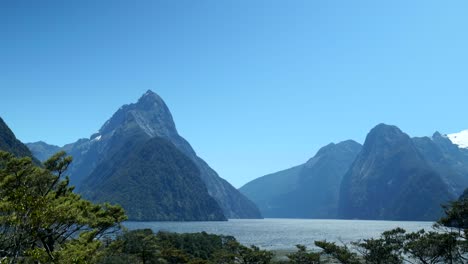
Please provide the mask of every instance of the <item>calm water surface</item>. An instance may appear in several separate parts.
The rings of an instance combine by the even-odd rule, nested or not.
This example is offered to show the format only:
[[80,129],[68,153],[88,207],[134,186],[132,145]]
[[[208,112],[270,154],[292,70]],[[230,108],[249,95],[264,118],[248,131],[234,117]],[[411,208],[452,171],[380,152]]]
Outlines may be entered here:
[[125,226],[131,230],[136,229],[149,228],[155,231],[167,231],[181,233],[190,233],[203,231],[210,233],[234,236],[241,243],[245,245],[255,245],[264,249],[275,250],[285,250],[294,249],[296,244],[302,244],[312,247],[315,240],[323,240],[348,243],[348,242],[366,238],[376,237],[384,231],[397,227],[401,227],[408,231],[416,231],[420,229],[424,229],[428,230],[432,229],[433,222],[418,222],[384,221],[344,220],[324,220],[302,219],[275,219],[245,220],[234,219],[224,222],[126,222]]

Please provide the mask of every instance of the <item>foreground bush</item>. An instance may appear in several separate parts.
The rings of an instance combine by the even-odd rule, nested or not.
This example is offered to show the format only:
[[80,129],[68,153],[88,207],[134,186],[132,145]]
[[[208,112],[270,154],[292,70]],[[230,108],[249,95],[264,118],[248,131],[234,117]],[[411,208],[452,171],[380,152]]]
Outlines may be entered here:
[[223,236],[204,233],[182,234],[163,232],[155,234],[149,229],[126,232],[120,235],[110,242],[100,259],[99,263],[174,263],[217,263],[221,264],[226,263],[241,263],[264,264],[271,263],[274,254],[254,246],[250,247],[243,246],[231,236]]
[[126,217],[121,207],[108,205],[97,205],[83,199],[72,191],[74,187],[70,187],[68,179],[62,177],[72,160],[71,157],[67,157],[64,152],[58,153],[45,162],[42,167],[38,167],[28,158],[15,158],[12,154],[5,152],[0,152],[0,251],[1,263],[31,262],[36,263],[83,263],[95,261],[101,246],[100,238],[109,232],[115,230]]

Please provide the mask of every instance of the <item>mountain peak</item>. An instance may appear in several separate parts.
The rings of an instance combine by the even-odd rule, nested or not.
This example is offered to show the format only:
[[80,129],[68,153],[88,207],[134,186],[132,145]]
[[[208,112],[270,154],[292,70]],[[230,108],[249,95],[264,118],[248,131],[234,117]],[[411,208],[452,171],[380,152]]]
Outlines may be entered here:
[[157,94],[150,89],[149,88],[143,96],[150,95],[155,95]]
[[441,148],[445,150],[443,151],[457,151],[458,145],[451,141],[447,135],[444,135],[438,132],[435,132],[432,137],[432,141],[436,143],[440,149]]
[[401,134],[403,133],[397,126],[385,124],[386,123],[380,123],[371,130],[370,133],[374,133],[383,134],[381,133],[388,134]]
[[383,143],[389,143],[394,142],[400,139],[406,138],[409,139],[409,136],[402,132],[398,127],[381,123],[372,129],[367,136],[364,145],[366,145],[378,142]]
[[165,108],[167,108],[164,102],[160,96],[156,93],[151,90],[149,90],[141,96],[136,104],[140,106],[149,107],[153,107],[156,109],[160,107]]
[[396,126],[383,124],[379,124],[370,131],[367,136],[364,143],[362,151],[366,155],[383,157],[389,153],[393,152],[396,149],[414,149],[415,148],[411,139],[407,134],[402,131]]
[[434,134],[432,135],[432,139],[438,139],[436,138],[447,137],[443,135],[438,131],[434,132]]
[[312,167],[322,159],[331,159],[336,160],[345,157],[345,159],[350,156],[354,157],[358,154],[362,147],[360,144],[352,140],[348,140],[337,143],[331,143],[323,147],[317,152],[315,156],[308,160],[305,165],[307,167]]
[[[384,124],[379,124],[369,132],[363,148],[343,178],[339,198],[339,212],[343,218],[373,219],[428,220],[436,219],[440,214],[440,202],[450,200],[450,195],[446,186],[438,172],[433,168],[420,152],[411,138],[397,127]],[[422,139],[430,141],[427,137]]]
[[101,134],[112,133],[115,129],[124,127],[131,128],[139,127],[147,134],[152,137],[157,136],[165,137],[170,135],[177,134],[176,128],[170,112],[167,106],[161,97],[151,90],[149,90],[139,98],[138,102],[131,104],[122,106],[104,125],[99,132]]
[[141,100],[147,98],[151,98],[155,99],[153,98],[161,99],[161,97],[156,93],[151,90],[147,90],[140,98],[139,100]]
[[326,155],[326,154],[335,152],[339,150],[344,151],[355,151],[356,149],[360,150],[361,146],[362,145],[353,140],[347,140],[334,144],[336,143],[331,143],[319,149],[319,150],[316,155],[317,156]]

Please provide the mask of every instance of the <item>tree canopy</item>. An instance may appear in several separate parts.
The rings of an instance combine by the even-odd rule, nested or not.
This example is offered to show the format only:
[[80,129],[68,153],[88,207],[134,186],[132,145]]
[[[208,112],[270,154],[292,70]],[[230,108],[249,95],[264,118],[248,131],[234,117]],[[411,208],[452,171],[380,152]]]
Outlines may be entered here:
[[101,244],[99,238],[119,227],[120,223],[126,219],[124,212],[121,207],[107,204],[97,205],[83,199],[73,192],[73,187],[69,186],[69,179],[63,175],[73,159],[63,152],[59,152],[46,161],[43,168],[36,166],[30,158],[17,158],[6,152],[0,152],[0,256],[3,262],[13,263],[20,262],[75,263],[85,263],[91,261]]

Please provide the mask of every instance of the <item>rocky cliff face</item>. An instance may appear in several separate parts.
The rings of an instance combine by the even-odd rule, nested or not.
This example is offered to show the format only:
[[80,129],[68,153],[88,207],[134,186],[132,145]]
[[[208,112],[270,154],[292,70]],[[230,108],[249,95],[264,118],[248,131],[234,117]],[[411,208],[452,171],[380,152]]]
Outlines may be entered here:
[[166,139],[172,143],[195,163],[200,171],[200,176],[205,183],[209,193],[219,204],[228,218],[260,218],[261,215],[255,204],[245,197],[226,181],[218,176],[216,172],[203,160],[197,156],[195,152],[187,141],[178,134],[171,114],[168,108],[162,99],[152,91],[149,91],[141,97],[137,103],[124,106],[116,112],[112,118],[103,126],[99,132],[99,136],[105,138],[115,133],[116,129],[128,129],[124,127],[137,126],[151,137],[158,136]]
[[426,160],[440,175],[445,183],[447,184],[449,192],[454,196],[459,196],[468,185],[468,157],[467,150],[459,147],[453,143],[448,137],[437,132],[431,137],[413,138],[413,141],[419,152],[423,155]]
[[362,150],[343,179],[341,185],[339,207],[340,217],[351,219],[376,219],[399,220],[433,220],[438,218],[441,214],[440,204],[455,198],[449,193],[447,185],[439,174],[424,158],[409,136],[396,127],[380,124],[370,131],[367,137]]
[[85,191],[81,185],[85,178],[92,174],[97,167],[121,149],[128,140],[134,137],[142,137],[151,138],[158,137],[166,140],[172,144],[195,164],[199,171],[199,176],[203,181],[209,193],[216,201],[222,209],[226,218],[260,218],[261,214],[255,204],[245,197],[226,181],[218,176],[216,172],[209,167],[207,163],[198,157],[188,142],[178,134],[173,118],[166,104],[157,94],[148,90],[136,103],[122,106],[101,128],[98,133],[94,134],[88,139],[82,139],[72,144],[67,145],[62,148],[75,158],[69,171],[72,184],[76,186],[79,191]]
[[209,195],[206,187],[200,177],[200,172],[194,163],[171,143],[159,137],[148,138],[147,136],[134,134],[132,138],[128,138],[124,144],[106,159],[102,161],[84,181],[81,188],[83,196],[91,200],[99,202],[110,202],[120,204],[125,210],[130,220],[145,221],[202,221],[225,220],[223,212],[216,201]]

